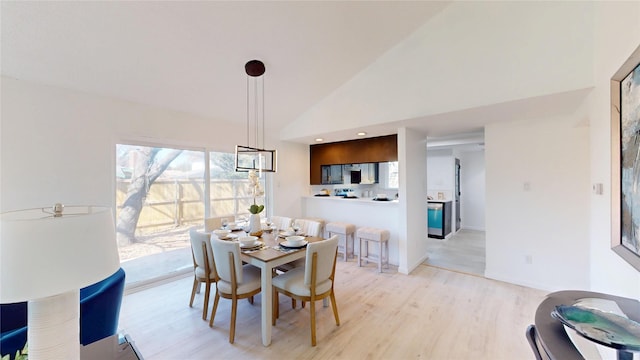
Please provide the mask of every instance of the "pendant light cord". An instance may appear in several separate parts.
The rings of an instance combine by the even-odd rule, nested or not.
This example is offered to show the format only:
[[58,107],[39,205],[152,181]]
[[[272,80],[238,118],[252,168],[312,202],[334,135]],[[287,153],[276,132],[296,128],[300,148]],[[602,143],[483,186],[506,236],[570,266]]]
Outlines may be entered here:
[[[261,148],[265,146],[265,134],[264,101],[264,80],[262,76],[254,78],[253,86],[251,84],[251,76],[247,75],[247,114],[246,112],[247,120],[247,146],[257,148]],[[251,87],[253,87],[253,115],[251,109],[251,102],[250,100],[252,96],[251,91]],[[258,93],[258,82],[260,82],[261,92],[260,97]],[[253,135],[251,129],[255,125]],[[262,114],[262,118],[260,120],[260,114]]]

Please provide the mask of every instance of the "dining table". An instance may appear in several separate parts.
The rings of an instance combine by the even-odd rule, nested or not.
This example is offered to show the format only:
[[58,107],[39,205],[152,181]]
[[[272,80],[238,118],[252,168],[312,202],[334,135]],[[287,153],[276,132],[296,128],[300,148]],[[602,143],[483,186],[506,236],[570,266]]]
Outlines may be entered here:
[[[285,241],[276,230],[272,232],[264,232],[259,240],[265,243],[261,248],[243,251],[241,253],[241,259],[245,262],[261,269],[261,324],[262,342],[265,347],[271,345],[272,323],[273,296],[272,285],[272,275],[275,268],[284,264],[306,257],[306,246],[298,248],[287,248],[280,246],[280,242]],[[323,240],[323,237],[305,237],[305,241],[309,243]]]

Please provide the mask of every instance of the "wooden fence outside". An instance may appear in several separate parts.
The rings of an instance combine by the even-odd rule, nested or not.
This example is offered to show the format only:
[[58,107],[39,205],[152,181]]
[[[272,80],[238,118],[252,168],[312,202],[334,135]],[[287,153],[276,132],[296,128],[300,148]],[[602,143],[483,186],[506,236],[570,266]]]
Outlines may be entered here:
[[[186,225],[192,225],[203,224],[205,212],[204,199],[204,181],[196,179],[179,179],[174,180],[157,180],[150,187],[138,223],[136,233],[143,234],[152,233]],[[228,216],[232,218],[237,215],[248,214],[248,208],[253,200],[247,190],[248,179],[233,179],[231,180],[212,180],[210,189],[211,205],[210,210],[211,216]],[[117,216],[126,198],[127,191],[130,181],[129,179],[119,179],[116,184],[117,188],[116,192]]]

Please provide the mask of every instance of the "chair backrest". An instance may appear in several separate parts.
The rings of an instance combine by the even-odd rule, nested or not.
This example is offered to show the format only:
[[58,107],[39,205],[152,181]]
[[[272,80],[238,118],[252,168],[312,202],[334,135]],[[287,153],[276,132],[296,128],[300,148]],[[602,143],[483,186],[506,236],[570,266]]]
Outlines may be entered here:
[[291,221],[292,219],[288,217],[276,216],[272,216],[271,219],[272,223],[276,226],[277,229],[281,230],[285,230],[291,227]]
[[237,242],[220,240],[214,237],[211,240],[218,275],[220,279],[228,283],[232,283],[232,266],[229,256],[230,252],[233,256],[233,266],[235,270],[237,284],[241,284],[243,281],[242,261],[240,257],[240,244]]
[[209,217],[211,218],[207,218],[204,220],[205,232],[211,232],[214,230],[222,228],[222,220],[226,217]]
[[194,264],[198,269],[199,267],[204,274],[210,274],[210,277],[217,278],[217,275],[213,252],[210,240],[211,236],[209,233],[200,232],[195,228],[191,228],[189,233],[190,235],[191,246],[194,260]]
[[124,269],[121,268],[110,276],[96,283],[84,288],[80,289],[80,344],[86,345],[110,336],[117,333],[119,317],[124,291],[126,275]]
[[335,235],[328,239],[307,244],[305,264],[305,273],[304,284],[311,287],[312,281],[312,268],[313,254],[317,252],[316,275],[316,284],[319,284],[329,279],[333,279],[338,241],[338,236]]
[[322,224],[316,221],[305,219],[296,219],[295,221],[300,227],[300,233],[301,233],[307,236],[320,236],[321,225]]

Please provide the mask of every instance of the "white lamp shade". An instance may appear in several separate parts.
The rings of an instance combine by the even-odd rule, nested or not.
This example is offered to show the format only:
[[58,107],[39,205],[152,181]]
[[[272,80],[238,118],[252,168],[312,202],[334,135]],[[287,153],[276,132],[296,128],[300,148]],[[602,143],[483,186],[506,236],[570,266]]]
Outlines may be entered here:
[[63,217],[54,217],[49,209],[36,209],[8,212],[0,214],[0,303],[9,303],[41,298],[63,293],[93,284],[113,274],[120,266],[112,212],[110,208],[91,206],[73,206],[64,208]]

